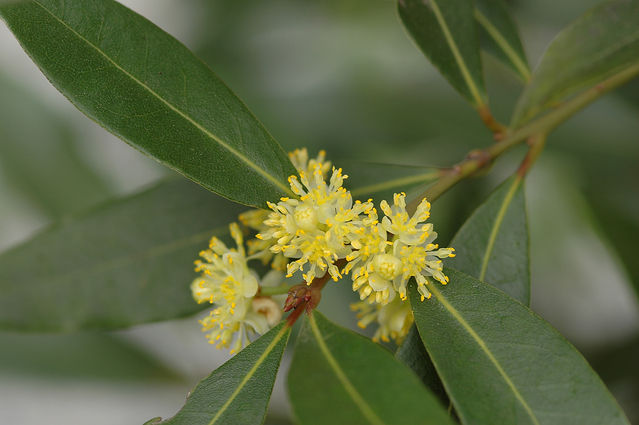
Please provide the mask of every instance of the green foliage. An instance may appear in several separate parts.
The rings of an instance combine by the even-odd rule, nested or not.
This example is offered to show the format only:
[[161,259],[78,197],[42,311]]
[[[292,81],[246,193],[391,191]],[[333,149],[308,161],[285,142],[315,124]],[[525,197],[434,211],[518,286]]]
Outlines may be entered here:
[[480,37],[482,48],[499,60],[524,82],[529,82],[531,75],[531,71],[527,61],[517,28],[502,0],[475,0],[475,6],[474,15],[477,22],[480,33]]
[[425,423],[434,424],[452,424],[446,412],[433,395],[429,393],[407,369],[393,359],[391,353],[368,339],[332,323],[316,311],[306,317],[296,343],[294,355],[288,379],[288,388],[295,416],[300,424],[355,423],[380,425],[387,424]]
[[545,109],[554,105],[580,90],[594,86],[602,81],[639,63],[639,36],[637,30],[639,26],[639,3],[635,1],[621,0],[613,0],[602,4],[594,8],[563,30],[548,48],[534,73],[531,81],[519,100],[513,116],[513,125],[518,126],[526,122]]
[[462,227],[453,239],[451,246],[455,247],[457,256],[453,259],[447,260],[447,264],[461,272],[474,277],[495,287],[525,305],[530,305],[530,266],[529,241],[523,181],[517,175],[505,182],[493,192],[483,205],[479,207]]
[[433,299],[428,302],[421,302],[414,285],[410,295],[417,326],[426,348],[463,423],[486,424],[563,424],[573,422],[584,424],[629,424],[612,396],[579,352],[548,324],[527,308],[502,292],[485,283],[452,269],[445,269],[451,283],[442,288],[432,287]]
[[228,234],[228,223],[246,208],[215,195],[183,178],[171,178],[145,191],[116,202],[105,204],[93,210],[67,219],[43,232],[24,244],[4,253],[0,258],[0,328],[25,331],[75,331],[83,329],[115,329],[138,324],[182,317],[200,311],[202,307],[194,303],[187,288],[194,276],[193,262],[198,252],[212,236]]
[[165,421],[150,420],[151,423],[161,423],[167,425],[200,425],[229,424],[233,423],[244,424],[261,424],[264,419],[275,379],[290,333],[290,328],[283,322],[241,351],[233,358],[212,373],[198,384],[191,392],[184,407],[173,417]]
[[3,5],[0,14],[27,52],[54,85],[85,114],[137,149],[213,191],[235,201],[254,206],[266,206],[266,201],[290,194],[286,179],[296,172],[286,155],[272,137],[240,100],[210,69],[179,42],[144,18],[113,1],[78,1],[72,2],[52,1],[29,1]]
[[[356,214],[352,228],[343,213],[351,208],[344,191],[311,211],[291,208],[273,240],[293,243],[281,234],[321,231],[325,241],[341,238],[322,229],[337,225],[349,242],[338,252],[316,250],[318,270],[333,262],[334,283],[319,273],[308,287],[297,273],[282,284],[265,285],[267,265],[250,266],[260,272],[259,280],[239,260],[257,262],[269,253],[268,237],[257,256],[211,243],[206,266],[197,268],[218,285],[200,297],[214,305],[209,319],[251,313],[253,318],[233,322],[265,333],[200,382],[189,395],[183,408],[171,419],[151,418],[146,424],[263,424],[275,380],[294,322],[305,315],[295,346],[287,383],[294,418],[301,424],[347,423],[398,424],[629,424],[627,418],[595,371],[568,341],[530,309],[531,269],[524,179],[546,147],[547,134],[595,100],[639,74],[639,0],[612,0],[595,7],[560,32],[531,73],[517,25],[502,0],[398,0],[397,6],[325,1],[322,6],[348,23],[351,15],[386,13],[399,13],[400,23],[421,50],[457,92],[472,105],[496,141],[490,145],[460,105],[435,90],[425,92],[399,72],[388,88],[353,77],[358,88],[329,107],[331,114],[289,102],[288,119],[275,128],[291,140],[321,140],[333,165],[350,176],[344,183],[355,199],[375,201]],[[25,242],[0,254],[0,329],[16,332],[76,332],[89,329],[110,330],[194,315],[203,309],[189,291],[194,261],[213,235],[228,240],[229,226],[249,205],[262,208],[285,197],[295,198],[288,180],[299,173],[285,152],[250,110],[210,68],[177,40],[134,12],[112,0],[0,1],[0,16],[47,79],[85,115],[141,152],[194,181],[173,175],[138,193],[109,200],[110,188],[75,149],[80,142],[60,117],[0,77],[0,173],[38,210],[58,221]],[[141,380],[177,378],[155,360],[106,333],[63,336],[0,335],[4,349],[0,361],[8,369],[45,375],[49,357],[58,366],[55,373],[71,376]],[[401,343],[394,357],[387,348],[328,320],[316,310],[324,285],[352,292],[343,268],[355,252],[372,258],[361,278],[399,290],[390,269],[423,266],[416,273],[438,276],[439,260],[427,264],[426,256],[401,257],[387,246],[434,252],[452,234],[457,257],[444,260],[448,285],[431,279],[427,286],[433,297],[422,301],[412,277],[408,300],[362,304],[358,319],[385,330],[374,337]],[[593,207],[637,286],[637,192],[631,182],[636,160],[607,137],[589,147],[565,145],[565,151],[584,160],[599,203]],[[243,81],[238,69],[251,73],[257,62],[241,62],[219,45],[246,46],[256,21],[238,18],[254,7],[258,16],[283,18],[282,8],[291,8],[298,35],[309,32],[299,4],[261,6],[242,3],[214,6],[219,35],[210,30],[211,61],[229,81]],[[425,218],[388,233],[388,241],[363,246],[354,229],[374,228],[387,214],[379,205],[401,191],[408,194],[406,210],[412,215],[425,197],[432,203],[434,231],[446,235],[433,242],[407,242],[418,232],[428,233]],[[480,51],[491,54],[525,85],[519,100],[499,78],[491,78],[491,98],[502,105],[515,104],[510,128],[497,123],[489,109]],[[527,141],[527,151],[518,169],[487,197],[481,177],[452,192],[457,183],[487,173],[499,157]],[[268,120],[281,113],[282,97],[272,96],[273,87],[254,77],[253,87],[240,84]],[[269,313],[281,314],[275,299],[288,291],[290,316],[266,332]],[[263,231],[264,215],[233,233],[238,245]],[[262,52],[259,42],[250,53],[272,66],[281,57]],[[435,166],[458,158],[473,146],[480,146],[450,168]],[[214,320],[213,332],[243,332]],[[636,343],[622,350],[625,364],[636,354]],[[374,49],[385,65],[397,52]],[[334,207],[333,223],[313,217]],[[618,356],[613,350],[597,357],[599,366]],[[318,121],[307,135],[295,131],[314,119]],[[367,110],[373,99],[384,105],[383,112]],[[401,221],[404,205],[386,216]],[[301,60],[328,61],[313,52]],[[377,28],[374,24],[364,39],[375,39]],[[303,255],[280,246],[293,260]],[[552,248],[552,235],[544,235],[544,247]],[[319,176],[312,195],[321,197]],[[600,122],[623,123],[600,114]],[[35,125],[12,125],[22,119]],[[383,251],[384,261],[371,261]]]
[[430,0],[426,2],[418,0],[400,0],[398,4],[399,14],[406,28],[418,46],[460,94],[476,107],[482,106],[486,101],[486,93],[480,56],[479,40],[473,14],[474,9],[472,0]]

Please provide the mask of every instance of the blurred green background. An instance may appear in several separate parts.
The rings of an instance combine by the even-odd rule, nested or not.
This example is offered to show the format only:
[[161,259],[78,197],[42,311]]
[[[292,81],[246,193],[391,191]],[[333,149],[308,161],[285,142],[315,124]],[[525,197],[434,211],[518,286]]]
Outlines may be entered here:
[[[312,154],[324,148],[337,167],[342,159],[424,166],[449,166],[461,160],[470,150],[492,144],[492,138],[472,109],[444,80],[405,35],[391,0],[299,1],[126,0],[122,2],[142,14],[190,47],[237,93],[287,151],[306,146]],[[527,188],[532,254],[532,308],[565,335],[588,359],[624,408],[632,423],[639,424],[639,315],[637,305],[639,276],[639,82],[635,81],[587,108],[550,135],[547,148],[528,179]],[[0,334],[0,423],[19,425],[45,421],[50,424],[140,424],[155,416],[169,417],[180,409],[190,388],[230,356],[207,345],[195,318],[105,334],[53,335]],[[51,86],[24,53],[4,25],[0,29],[0,251],[16,245],[51,222],[107,199],[131,193],[171,172],[125,145],[78,112]],[[532,66],[560,29],[598,2],[590,0],[518,0],[509,2]],[[489,175],[459,184],[433,205],[432,218],[443,246],[490,190],[515,170],[525,150],[520,147],[499,160]],[[483,57],[491,105],[498,118],[507,122],[522,85],[488,56]],[[355,320],[347,305],[357,298],[347,285],[328,286],[320,309],[335,321],[354,328]],[[279,376],[266,423],[289,423],[283,376]]]

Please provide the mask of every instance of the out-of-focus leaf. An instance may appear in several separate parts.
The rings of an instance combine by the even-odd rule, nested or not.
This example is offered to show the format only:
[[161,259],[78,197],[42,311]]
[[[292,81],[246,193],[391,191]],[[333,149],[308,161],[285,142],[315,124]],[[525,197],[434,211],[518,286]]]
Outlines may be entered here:
[[450,400],[432,362],[432,361],[421,340],[417,327],[413,324],[401,346],[400,346],[395,354],[395,358],[410,368],[421,381],[437,396],[444,406],[450,406]]
[[456,257],[445,260],[445,264],[487,283],[506,293],[526,306],[530,305],[530,264],[529,239],[523,180],[517,176],[513,176],[498,187],[490,196],[473,214],[460,229],[450,244],[456,251]]
[[480,54],[479,38],[477,34],[476,24],[473,16],[474,6],[472,0],[398,0],[398,8],[400,17],[409,33],[417,45],[454,88],[472,104],[478,108],[486,103],[486,97]]
[[15,82],[0,74],[0,153],[0,171],[8,184],[16,188],[45,213],[55,218],[59,218],[63,214],[89,207],[105,200],[110,195],[105,182],[84,163],[76,150],[75,141],[71,130],[55,112],[49,109],[38,99],[16,86]]
[[628,424],[627,420],[612,396],[579,352],[548,324],[523,305],[491,286],[453,269],[445,268],[445,272],[451,281],[445,287],[437,283],[429,287],[434,297],[422,302],[414,284],[410,285],[410,298],[419,332],[461,420],[466,424],[564,424],[568,423],[591,424]]
[[549,47],[534,72],[530,83],[521,96],[516,107],[512,121],[514,126],[520,126],[538,114],[544,109],[551,107],[580,90],[594,85],[639,63],[639,0],[613,0],[597,6],[586,13],[561,32]]
[[136,381],[143,380],[180,381],[176,374],[147,353],[133,346],[120,338],[104,333],[84,333],[68,335],[30,335],[10,333],[0,333],[0,340],[0,370],[4,373],[18,373],[22,375],[38,377],[71,378]]
[[531,72],[518,32],[517,28],[502,0],[475,0],[475,6],[474,15],[479,27],[480,41],[484,50],[492,55],[504,64],[519,78],[524,82],[528,82],[531,76]]
[[143,192],[62,221],[29,241],[0,255],[0,328],[25,331],[72,331],[82,329],[116,329],[136,324],[170,319],[189,315],[202,309],[191,297],[189,285],[196,275],[193,270],[193,262],[211,236],[228,233],[228,224],[247,208],[218,196],[183,178],[173,178]]
[[296,345],[288,379],[288,389],[295,416],[301,424],[411,424],[417,423],[442,424],[452,424],[446,412],[433,395],[402,365],[384,348],[374,343],[369,339],[332,323],[315,310],[311,315],[305,317]]
[[162,422],[151,422],[169,425],[204,425],[227,424],[260,425],[264,420],[276,376],[290,333],[291,328],[284,321],[257,340],[249,345],[199,383],[191,392],[184,406],[174,417]]
[[266,206],[266,202],[291,194],[287,181],[296,171],[285,153],[256,118],[230,89],[199,59],[175,39],[141,16],[112,0],[80,0],[72,2],[57,0],[39,0],[0,5],[0,15],[26,51],[51,82],[86,115],[137,149],[213,191],[238,202],[256,206]]
[[393,193],[400,192],[408,192],[414,188],[435,182],[440,176],[439,168],[433,167],[425,167],[350,161],[339,161],[344,166],[344,171],[349,177],[344,184],[351,190],[352,196],[356,199],[366,199],[371,198],[377,203],[383,199],[392,199]]
[[619,345],[603,347],[595,353],[588,356],[588,360],[592,366],[611,389],[617,400],[623,409],[632,424],[639,422],[639,407],[636,401],[639,400],[639,364],[636,359],[639,358],[639,336],[635,337]]

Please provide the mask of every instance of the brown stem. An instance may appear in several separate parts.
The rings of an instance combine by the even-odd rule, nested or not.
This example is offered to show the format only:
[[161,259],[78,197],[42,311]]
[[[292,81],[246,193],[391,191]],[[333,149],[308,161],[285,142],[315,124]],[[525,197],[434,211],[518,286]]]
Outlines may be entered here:
[[[321,300],[321,291],[331,277],[330,273],[326,272],[321,278],[316,278],[309,284],[304,283],[292,286],[288,292],[288,296],[284,304],[283,312],[294,310],[287,319],[291,326],[298,318],[303,310],[310,312],[317,307]],[[346,263],[346,259],[339,259],[335,264],[338,268],[342,268]]]
[[487,104],[482,104],[477,110],[481,119],[488,129],[492,131],[494,135],[495,140],[501,140],[504,136],[508,130],[508,127],[500,123],[495,119],[490,110]]
[[543,133],[529,137],[528,143],[530,146],[529,150],[517,171],[518,176],[522,178],[525,176],[537,159],[543,150],[545,143],[547,139],[547,134]]

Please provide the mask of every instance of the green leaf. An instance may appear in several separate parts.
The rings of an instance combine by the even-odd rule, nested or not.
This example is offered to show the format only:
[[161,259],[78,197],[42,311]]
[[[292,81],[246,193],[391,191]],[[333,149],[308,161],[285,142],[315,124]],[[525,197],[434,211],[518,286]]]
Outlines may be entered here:
[[106,200],[110,194],[106,183],[82,159],[77,150],[78,141],[73,132],[61,116],[43,104],[42,100],[23,89],[16,82],[0,73],[0,153],[0,172],[3,178],[11,187],[16,188],[44,213],[53,218],[59,218],[64,214],[91,206]]
[[0,333],[0,367],[1,372],[42,379],[84,379],[116,381],[159,381],[163,383],[178,383],[183,379],[150,354],[121,338],[107,333],[85,332],[85,333],[54,335],[42,335],[7,333]]
[[456,257],[445,260],[445,264],[482,281],[488,283],[526,305],[530,305],[530,262],[529,239],[523,180],[518,176],[514,176],[500,185],[474,213],[460,229],[450,244],[456,251]]
[[534,72],[531,82],[520,97],[513,116],[513,126],[520,126],[547,108],[552,107],[569,96],[581,90],[592,86],[639,63],[639,0],[614,0],[599,5],[590,10],[561,32],[549,47]]
[[410,285],[410,298],[419,332],[460,418],[464,424],[593,424],[629,424],[610,393],[579,352],[547,323],[523,305],[491,286],[453,269],[444,268],[450,281],[445,287],[437,283],[428,286],[434,297],[422,302],[414,284]]
[[345,182],[345,186],[350,189],[353,198],[363,200],[371,198],[377,203],[383,199],[392,199],[393,193],[400,192],[408,192],[414,188],[433,183],[440,177],[440,170],[435,167],[427,167],[365,162],[355,161],[339,161],[345,172],[349,177]]
[[398,9],[401,20],[417,45],[454,88],[472,104],[478,109],[486,103],[486,97],[480,54],[479,39],[473,14],[474,6],[472,0],[398,0]]
[[508,11],[506,6],[502,0],[475,0],[475,5],[474,16],[478,24],[481,44],[483,49],[507,66],[510,70],[524,82],[528,82],[531,77],[531,72],[519,35],[517,28]]
[[441,424],[452,424],[445,411],[432,394],[421,385],[416,377],[406,368],[394,360],[391,353],[369,339],[332,323],[315,310],[305,318],[296,344],[288,379],[289,397],[293,406],[294,415],[301,424],[411,424],[418,423]]
[[173,417],[160,423],[164,425],[204,425],[225,424],[260,425],[264,420],[276,376],[290,333],[291,328],[283,321],[257,340],[249,345],[199,383],[191,392],[183,408]]
[[247,208],[217,196],[184,178],[173,178],[143,192],[79,215],[68,218],[21,245],[0,255],[0,329],[28,331],[73,331],[81,329],[114,329],[142,323],[171,319],[192,314],[203,309],[191,297],[189,285],[194,278],[193,263],[212,235],[228,234],[228,224]]
[[25,50],[56,88],[84,113],[99,124],[137,149],[220,195],[244,204],[265,207],[266,203],[291,194],[287,181],[296,171],[285,153],[256,118],[239,99],[206,65],[175,39],[144,18],[114,1],[108,0],[81,0],[70,2],[59,0],[38,0],[0,5],[0,15]]
[[430,389],[439,399],[444,406],[450,406],[450,400],[432,362],[432,361],[421,340],[417,327],[413,324],[405,339],[395,354],[395,358],[410,368],[426,387]]

